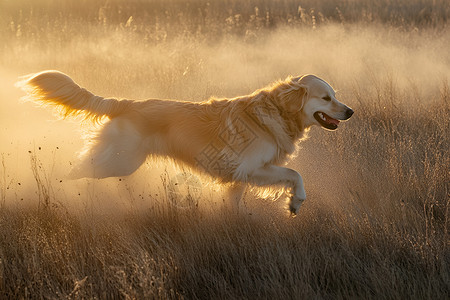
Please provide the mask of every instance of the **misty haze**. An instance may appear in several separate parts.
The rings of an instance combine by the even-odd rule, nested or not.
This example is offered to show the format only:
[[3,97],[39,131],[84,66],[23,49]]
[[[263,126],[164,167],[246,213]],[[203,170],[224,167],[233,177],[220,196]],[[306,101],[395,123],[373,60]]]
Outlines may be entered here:
[[[396,299],[444,299],[450,292],[450,260],[448,229],[449,189],[450,51],[449,4],[443,0],[328,1],[260,0],[191,1],[171,0],[82,0],[5,0],[0,2],[0,191],[0,298],[252,299],[321,299],[325,298]],[[332,84],[338,99],[356,111],[353,117],[333,132],[314,127],[287,166],[301,172],[308,196],[295,219],[287,214],[285,194],[272,199],[247,190],[241,204],[246,210],[239,215],[224,209],[224,192],[220,184],[166,160],[150,158],[131,176],[72,180],[67,177],[83,149],[84,139],[100,125],[57,117],[48,109],[20,100],[26,94],[14,85],[23,75],[54,69],[69,75],[78,84],[98,96],[140,100],[153,98],[204,101],[211,97],[228,98],[246,95],[286,77],[314,74]]]

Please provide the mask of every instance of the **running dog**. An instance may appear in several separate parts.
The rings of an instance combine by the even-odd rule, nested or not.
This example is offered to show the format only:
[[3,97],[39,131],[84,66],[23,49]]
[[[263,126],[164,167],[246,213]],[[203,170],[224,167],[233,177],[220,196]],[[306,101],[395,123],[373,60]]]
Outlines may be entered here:
[[155,99],[142,101],[107,98],[95,95],[78,85],[68,76],[58,71],[44,71],[24,77],[17,85],[27,92],[25,99],[47,106],[52,106],[64,117],[77,117],[102,123],[101,127],[87,145],[80,158],[80,162],[71,172],[71,177],[76,178],[88,177],[99,178],[129,175],[138,169],[150,155],[167,157],[208,175],[229,187],[231,205],[236,208],[247,186],[266,188],[282,186],[289,195],[288,206],[291,214],[296,215],[306,196],[302,177],[297,171],[283,166],[295,153],[297,143],[303,139],[311,126],[317,125],[328,130],[337,130],[340,121],[349,119],[354,111],[336,99],[334,90],[327,82],[313,75],[290,77],[283,81],[278,81],[249,95],[228,99],[211,99],[201,102]]

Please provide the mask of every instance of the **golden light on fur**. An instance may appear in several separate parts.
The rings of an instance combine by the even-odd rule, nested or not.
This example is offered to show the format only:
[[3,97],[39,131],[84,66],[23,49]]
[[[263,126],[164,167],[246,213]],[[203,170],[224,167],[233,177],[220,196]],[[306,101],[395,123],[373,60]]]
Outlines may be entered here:
[[149,156],[167,157],[182,163],[197,171],[208,175],[224,184],[230,184],[230,206],[237,208],[243,193],[248,185],[262,189],[261,195],[273,194],[277,187],[289,193],[289,210],[295,215],[306,196],[302,178],[299,173],[283,166],[295,152],[297,143],[303,138],[311,126],[318,125],[331,130],[336,129],[340,120],[346,120],[354,113],[351,109],[337,100],[333,88],[323,80],[313,75],[290,77],[246,96],[229,99],[211,99],[201,102],[154,99],[142,101],[113,99],[97,96],[76,84],[69,76],[57,71],[45,71],[24,77],[17,85],[27,92],[26,100],[30,100],[44,106],[53,106],[62,117],[78,117],[100,123],[105,116],[109,119],[101,127],[82,153],[81,162],[71,172],[72,178],[91,177],[99,178],[129,175],[138,169]]

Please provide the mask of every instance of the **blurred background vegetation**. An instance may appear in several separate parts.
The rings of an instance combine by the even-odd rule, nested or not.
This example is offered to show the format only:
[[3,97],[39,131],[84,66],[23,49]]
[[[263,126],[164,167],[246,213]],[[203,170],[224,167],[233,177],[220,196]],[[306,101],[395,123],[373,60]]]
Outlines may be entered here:
[[[0,6],[0,296],[6,298],[284,298],[444,299],[450,292],[450,259],[448,242],[450,93],[448,81],[450,75],[449,26],[450,7],[445,0],[305,1],[284,0],[218,1],[141,0],[137,1],[103,0],[2,0]],[[298,157],[289,164],[303,175],[308,197],[297,218],[287,219],[282,200],[272,202],[247,195],[244,202],[250,214],[235,216],[221,210],[222,197],[205,181],[202,196],[196,206],[181,209],[173,205],[165,192],[172,175],[151,161],[129,178],[68,181],[64,179],[82,146],[78,122],[48,121],[53,118],[48,112],[17,101],[23,95],[13,86],[18,76],[46,69],[58,69],[73,77],[77,83],[99,95],[133,99],[166,98],[200,101],[212,96],[231,97],[249,93],[285,76],[314,73],[328,81],[338,90],[338,98],[355,109],[355,115],[334,133],[314,128],[309,139],[302,144]]]

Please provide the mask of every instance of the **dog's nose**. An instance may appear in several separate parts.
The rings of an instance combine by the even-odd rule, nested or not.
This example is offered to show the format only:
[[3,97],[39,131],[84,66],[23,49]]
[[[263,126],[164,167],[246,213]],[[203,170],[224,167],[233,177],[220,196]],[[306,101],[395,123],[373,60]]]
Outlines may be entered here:
[[353,115],[354,111],[352,109],[348,108],[346,111],[346,117],[347,119],[351,117]]

